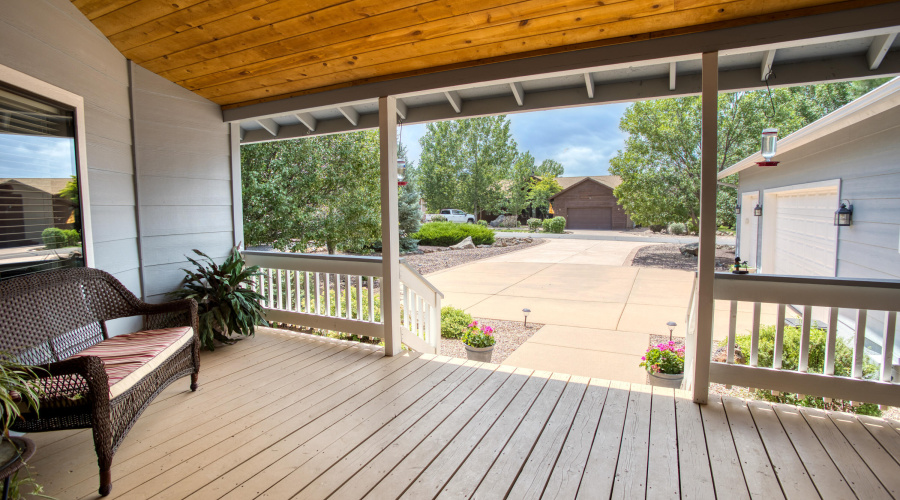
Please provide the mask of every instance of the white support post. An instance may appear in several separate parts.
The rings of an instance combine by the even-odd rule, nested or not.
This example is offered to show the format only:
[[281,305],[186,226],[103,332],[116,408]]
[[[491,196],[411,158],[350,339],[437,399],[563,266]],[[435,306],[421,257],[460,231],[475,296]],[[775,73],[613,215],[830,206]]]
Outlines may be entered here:
[[379,114],[381,207],[382,257],[381,303],[383,310],[382,318],[384,326],[385,355],[393,356],[401,353],[401,340],[399,294],[400,279],[399,274],[399,238],[397,153],[397,117],[396,100],[394,96],[379,97]]
[[717,105],[718,83],[718,52],[710,52],[702,54],[702,89],[701,100],[702,104],[700,230],[698,261],[698,307],[696,339],[696,352],[694,356],[693,391],[693,402],[704,404],[708,403],[711,346],[713,333],[715,253],[716,224],[717,154]]

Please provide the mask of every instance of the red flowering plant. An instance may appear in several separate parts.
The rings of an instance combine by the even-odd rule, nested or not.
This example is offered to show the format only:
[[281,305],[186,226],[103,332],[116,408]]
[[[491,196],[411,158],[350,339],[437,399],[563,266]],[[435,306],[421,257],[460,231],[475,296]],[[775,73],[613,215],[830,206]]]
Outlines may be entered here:
[[496,340],[493,335],[493,328],[486,325],[479,326],[477,321],[474,321],[468,325],[468,329],[463,334],[461,339],[463,343],[469,346],[477,348],[483,348],[492,346],[495,344]]
[[649,372],[653,373],[672,374],[682,374],[684,371],[684,362],[685,350],[683,346],[677,346],[674,341],[668,341],[650,347],[642,358],[640,366],[645,368]]

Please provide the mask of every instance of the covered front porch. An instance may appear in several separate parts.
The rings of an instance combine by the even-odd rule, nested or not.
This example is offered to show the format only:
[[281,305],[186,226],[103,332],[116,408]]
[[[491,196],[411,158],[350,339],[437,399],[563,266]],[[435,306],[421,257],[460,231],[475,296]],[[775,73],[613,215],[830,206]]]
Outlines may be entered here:
[[[890,498],[900,496],[900,430],[897,423],[880,419],[712,396],[708,405],[696,405],[687,392],[405,352],[389,358],[378,348],[274,329],[262,329],[256,337],[202,356],[201,389],[191,394],[187,381],[174,383],[151,404],[116,455],[114,495],[120,498],[433,498],[737,498]],[[31,463],[47,494],[59,498],[95,498],[96,474],[90,430],[32,434],[41,452]]]

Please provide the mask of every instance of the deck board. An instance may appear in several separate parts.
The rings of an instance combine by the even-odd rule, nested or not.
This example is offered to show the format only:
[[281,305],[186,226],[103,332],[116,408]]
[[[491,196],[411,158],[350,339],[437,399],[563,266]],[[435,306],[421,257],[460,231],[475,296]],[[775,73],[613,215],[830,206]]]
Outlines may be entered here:
[[[376,348],[263,328],[256,337],[202,356],[200,391],[191,394],[182,379],[162,393],[133,428],[114,460],[112,498],[301,498],[305,499],[410,498],[701,498],[851,498],[890,498],[900,491],[900,427],[893,421],[714,396],[707,406],[696,406],[685,392],[411,353],[389,358]],[[39,449],[32,463],[32,475],[55,498],[96,498],[97,467],[89,430],[31,434]]]

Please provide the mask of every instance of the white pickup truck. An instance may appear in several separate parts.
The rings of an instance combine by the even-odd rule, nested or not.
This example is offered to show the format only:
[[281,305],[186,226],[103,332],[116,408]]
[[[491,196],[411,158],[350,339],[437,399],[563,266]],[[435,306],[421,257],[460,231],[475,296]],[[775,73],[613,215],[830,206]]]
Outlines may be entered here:
[[439,215],[445,217],[449,222],[460,223],[470,223],[474,224],[476,221],[476,217],[472,214],[468,214],[462,210],[454,209],[442,209],[439,214],[425,214],[425,222],[431,222],[433,218]]

